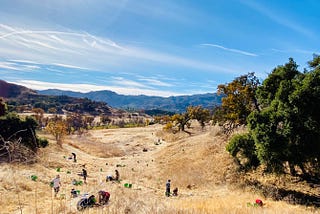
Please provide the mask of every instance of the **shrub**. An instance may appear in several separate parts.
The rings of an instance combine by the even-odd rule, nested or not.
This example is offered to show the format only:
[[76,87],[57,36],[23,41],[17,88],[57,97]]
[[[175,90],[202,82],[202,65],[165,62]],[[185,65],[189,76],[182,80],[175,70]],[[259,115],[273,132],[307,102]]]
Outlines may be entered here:
[[49,143],[47,139],[43,138],[39,138],[38,140],[40,147],[45,148],[47,146],[48,146]]
[[256,167],[259,165],[259,161],[256,154],[255,150],[256,150],[254,141],[252,137],[249,133],[244,133],[246,134],[237,134],[233,136],[229,142],[226,147],[226,150],[233,156],[236,161],[242,168],[247,169],[251,168],[252,167]]

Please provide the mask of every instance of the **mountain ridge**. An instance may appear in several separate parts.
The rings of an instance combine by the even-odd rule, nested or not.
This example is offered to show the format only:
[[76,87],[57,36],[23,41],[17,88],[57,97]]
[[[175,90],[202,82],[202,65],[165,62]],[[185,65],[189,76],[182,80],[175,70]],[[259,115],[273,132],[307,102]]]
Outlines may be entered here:
[[115,92],[107,90],[97,91],[93,91],[85,93],[65,90],[55,89],[48,89],[46,90],[38,90],[37,93],[44,95],[52,95],[59,96],[63,95],[75,97],[80,98],[87,98],[96,101],[105,102],[109,105],[115,108],[127,109],[144,110],[148,110],[157,109],[165,111],[174,112],[184,112],[189,105],[196,106],[200,105],[205,108],[211,109],[217,106],[221,105],[221,100],[222,96],[220,96],[215,93],[210,93],[190,95],[186,95],[165,97],[156,96],[138,95],[128,95],[118,94]]

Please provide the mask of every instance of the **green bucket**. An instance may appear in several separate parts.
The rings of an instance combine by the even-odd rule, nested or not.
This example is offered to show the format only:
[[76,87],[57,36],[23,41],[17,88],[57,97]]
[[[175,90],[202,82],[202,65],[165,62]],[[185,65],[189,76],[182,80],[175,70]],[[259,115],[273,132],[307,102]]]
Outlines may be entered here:
[[129,188],[133,187],[132,186],[132,184],[130,183],[126,183],[125,182],[124,187]]

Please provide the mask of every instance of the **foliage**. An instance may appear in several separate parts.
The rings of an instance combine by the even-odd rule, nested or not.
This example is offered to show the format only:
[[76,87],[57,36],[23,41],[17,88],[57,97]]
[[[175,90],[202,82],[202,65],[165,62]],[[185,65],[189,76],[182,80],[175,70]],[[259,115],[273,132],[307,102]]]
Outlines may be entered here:
[[191,123],[189,122],[193,119],[197,120],[200,124],[203,129],[205,127],[205,123],[209,121],[211,116],[209,110],[204,108],[201,106],[189,106],[186,110],[186,112],[179,114],[175,114],[171,116],[171,117],[167,115],[160,117],[155,117],[155,121],[157,122],[166,124],[164,128],[166,130],[173,130],[174,132],[174,128],[177,127],[178,131],[185,131],[185,127],[190,128]]
[[189,106],[187,109],[187,111],[189,115],[192,119],[196,119],[200,124],[203,129],[205,127],[205,123],[209,121],[210,119],[210,111],[207,109],[201,107],[203,106],[198,106],[192,107],[194,106]]
[[62,146],[62,139],[67,133],[67,126],[66,122],[60,117],[56,116],[50,120],[47,125],[45,129],[47,131],[55,137],[55,139],[60,146]]
[[244,133],[246,134],[237,134],[232,137],[228,144],[227,143],[226,149],[235,159],[235,160],[242,168],[247,169],[253,167],[255,167],[259,165],[259,161],[256,155],[255,148],[255,144],[254,140],[250,134],[248,133]]
[[215,122],[219,122],[223,126],[225,133],[231,133],[233,129],[240,125],[246,125],[246,121],[247,117],[254,109],[259,110],[258,103],[256,97],[256,91],[260,83],[257,77],[253,73],[249,73],[236,78],[230,83],[226,84],[222,84],[218,86],[218,94],[223,95],[221,107],[217,108],[215,112],[214,117]]
[[[313,60],[309,63],[310,67],[310,71],[299,72],[297,64],[290,58],[288,63],[282,66],[276,67],[256,90],[256,96],[260,104],[261,109],[257,109],[250,114],[247,119],[249,131],[248,135],[240,136],[235,136],[228,144],[227,149],[231,155],[238,159],[238,153],[244,154],[245,157],[250,159],[250,154],[255,154],[259,161],[266,166],[267,171],[274,172],[282,172],[286,171],[288,165],[291,174],[296,174],[298,168],[303,175],[320,176],[320,160],[320,113],[317,108],[320,104],[320,66],[319,68],[320,57],[315,55]],[[254,141],[254,146],[251,145]]]
[[33,109],[41,109],[45,112],[62,114],[65,110],[66,111],[82,114],[87,113],[93,115],[97,115],[101,114],[110,115],[112,114],[111,109],[106,103],[102,102],[93,101],[86,98],[77,98],[65,96],[52,96],[33,94],[23,94],[16,98],[8,98],[8,105],[11,106],[11,111],[22,112],[27,110],[30,111]]
[[172,130],[173,130],[173,123],[171,122],[167,122],[169,123],[166,123],[164,127],[162,128],[167,131]]
[[174,123],[174,125],[178,127],[178,131],[185,131],[185,128],[186,126],[190,126],[189,122],[191,119],[190,114],[189,116],[188,112],[186,112],[182,114],[176,114],[171,117],[171,119]]
[[45,147],[49,144],[48,140],[44,138],[39,138],[39,145],[44,148]]
[[0,116],[4,116],[6,114],[8,109],[7,110],[7,106],[3,99],[3,98],[0,97]]
[[2,157],[8,157],[8,161],[11,162],[17,161],[21,162],[25,162],[34,161],[34,159],[36,152],[39,147],[44,147],[48,145],[48,141],[45,139],[38,138],[35,131],[38,125],[33,117],[26,117],[22,120],[17,114],[11,113],[6,114],[6,113],[2,116],[0,116],[0,152]]
[[21,138],[21,144],[24,145],[33,151],[36,151],[39,146],[39,143],[37,138],[35,134],[35,130],[37,126],[37,122],[31,117],[26,117],[25,120],[20,119],[19,116],[13,113],[9,113],[4,116],[0,117],[0,134],[4,140],[10,140],[12,141],[17,140]]

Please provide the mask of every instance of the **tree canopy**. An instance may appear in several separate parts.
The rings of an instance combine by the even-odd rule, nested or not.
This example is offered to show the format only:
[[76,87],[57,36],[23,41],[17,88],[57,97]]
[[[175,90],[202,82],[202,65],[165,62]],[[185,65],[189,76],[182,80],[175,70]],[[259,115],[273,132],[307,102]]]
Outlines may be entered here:
[[[320,60],[320,56],[314,56],[313,60],[309,62],[309,70],[299,71],[298,66],[291,57],[288,63],[275,68],[255,91],[255,95],[259,108],[254,109],[248,116],[246,121],[248,125],[248,134],[241,137],[236,136],[232,139],[227,147],[228,151],[234,156],[245,148],[247,148],[243,154],[249,158],[256,156],[260,163],[265,165],[267,170],[271,172],[282,172],[289,168],[291,173],[295,174],[298,168],[303,175],[319,175],[320,163],[320,113],[317,108],[320,104],[320,69],[319,64]],[[254,149],[245,147],[250,142],[253,139],[254,144],[251,143]]]
[[230,83],[218,85],[218,94],[223,95],[221,107],[217,108],[214,115],[214,120],[222,125],[226,133],[230,133],[235,128],[240,125],[246,125],[247,123],[246,119],[253,109],[259,110],[259,109],[256,97],[256,91],[260,83],[258,78],[253,73],[249,73],[236,78]]

